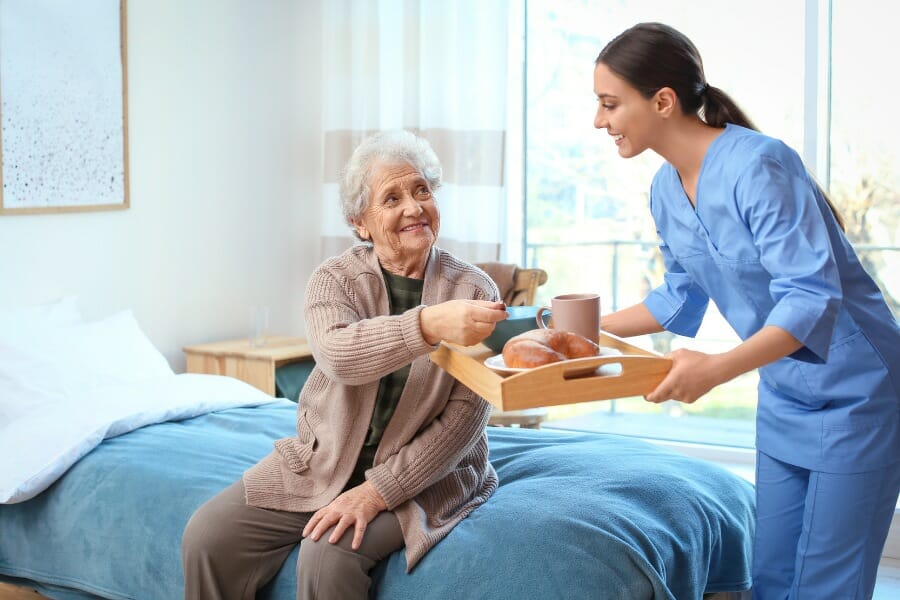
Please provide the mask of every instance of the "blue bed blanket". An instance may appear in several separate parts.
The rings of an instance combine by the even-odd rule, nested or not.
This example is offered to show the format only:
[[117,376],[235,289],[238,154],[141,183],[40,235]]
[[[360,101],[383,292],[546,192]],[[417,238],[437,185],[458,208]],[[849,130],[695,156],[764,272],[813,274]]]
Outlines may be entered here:
[[[465,519],[407,575],[402,551],[394,554],[375,569],[372,597],[394,599],[452,598],[471,599],[556,598],[699,599],[704,592],[749,589],[754,490],[747,482],[712,464],[677,454],[648,443],[622,436],[489,428],[490,458],[500,476],[500,487],[488,502]],[[103,442],[46,491],[25,503],[0,506],[0,578],[32,581],[50,598],[98,597],[171,600],[182,597],[183,580],[180,563],[181,532],[195,508],[237,479],[244,470],[270,451],[273,439],[293,434],[296,405],[286,401],[258,407],[230,409],[186,420],[149,426]],[[283,600],[295,597],[296,548],[281,570],[258,598]]]

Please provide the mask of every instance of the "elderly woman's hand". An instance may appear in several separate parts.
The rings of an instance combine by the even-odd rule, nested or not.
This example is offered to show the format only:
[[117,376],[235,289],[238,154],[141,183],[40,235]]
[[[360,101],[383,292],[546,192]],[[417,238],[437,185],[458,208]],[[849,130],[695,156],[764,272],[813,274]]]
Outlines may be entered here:
[[355,550],[359,549],[367,526],[381,511],[386,510],[387,506],[381,496],[370,482],[367,481],[344,492],[327,505],[316,512],[310,519],[304,529],[302,535],[317,541],[330,527],[335,526],[334,530],[328,540],[332,544],[337,543],[349,527],[354,526],[354,534],[351,546]]
[[466,346],[477,344],[486,338],[492,333],[496,323],[508,317],[504,303],[474,300],[452,300],[424,308],[420,314],[420,325],[424,339],[433,346],[442,340]]

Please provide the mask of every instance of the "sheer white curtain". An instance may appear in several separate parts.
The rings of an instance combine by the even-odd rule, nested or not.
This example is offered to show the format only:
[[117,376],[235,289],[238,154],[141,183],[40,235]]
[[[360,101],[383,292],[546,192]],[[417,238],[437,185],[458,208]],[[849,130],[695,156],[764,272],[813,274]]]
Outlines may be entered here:
[[442,163],[444,184],[437,196],[442,216],[438,245],[469,261],[497,260],[505,231],[506,188],[504,172],[507,108],[508,4],[506,0],[330,0],[324,4],[323,189],[322,258],[339,253],[354,242],[340,212],[337,183],[340,170],[357,144],[367,135],[380,130],[406,128],[428,138]]

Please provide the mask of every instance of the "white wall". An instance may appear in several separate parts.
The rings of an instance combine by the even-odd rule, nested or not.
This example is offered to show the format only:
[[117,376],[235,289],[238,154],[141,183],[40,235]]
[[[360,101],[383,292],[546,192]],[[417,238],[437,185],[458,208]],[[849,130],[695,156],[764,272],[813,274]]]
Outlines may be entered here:
[[272,332],[303,335],[302,300],[305,282],[315,265],[319,223],[321,33],[320,2],[233,0],[131,0],[128,4],[128,98],[131,208],[123,211],[9,216],[0,216],[0,306],[15,306],[52,300],[64,294],[78,294],[86,318],[99,318],[121,308],[132,308],[145,331],[177,371],[183,369],[182,345],[247,336],[251,304],[269,305]]

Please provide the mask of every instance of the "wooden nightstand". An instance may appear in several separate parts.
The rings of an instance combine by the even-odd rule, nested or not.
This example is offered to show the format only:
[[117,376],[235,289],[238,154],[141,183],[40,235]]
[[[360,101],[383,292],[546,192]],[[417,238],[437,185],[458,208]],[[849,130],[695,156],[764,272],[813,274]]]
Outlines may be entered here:
[[275,375],[277,369],[288,364],[312,359],[312,353],[304,338],[271,336],[266,338],[266,346],[254,347],[245,339],[186,346],[183,349],[187,357],[187,373],[215,374],[231,376],[246,382],[271,395],[275,395],[276,390]]

